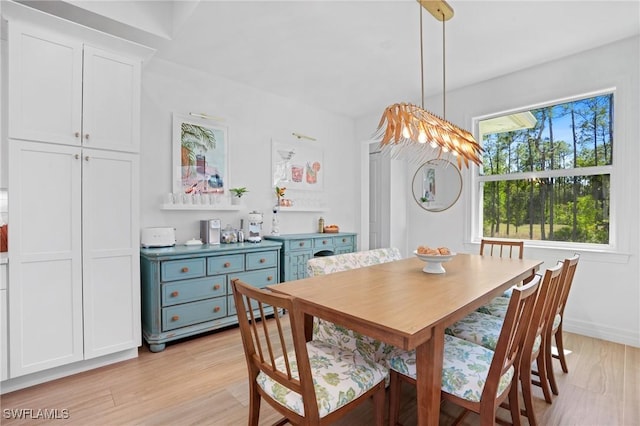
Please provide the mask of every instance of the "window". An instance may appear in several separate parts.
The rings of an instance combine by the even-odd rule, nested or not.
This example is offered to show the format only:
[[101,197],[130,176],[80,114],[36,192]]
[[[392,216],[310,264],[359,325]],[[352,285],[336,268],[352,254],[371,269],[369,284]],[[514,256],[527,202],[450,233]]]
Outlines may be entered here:
[[611,175],[613,168],[613,92],[489,118],[479,121],[480,140],[485,151],[478,178],[480,195],[478,201],[479,224],[482,228],[481,236],[490,237],[602,244],[610,244],[609,228]]

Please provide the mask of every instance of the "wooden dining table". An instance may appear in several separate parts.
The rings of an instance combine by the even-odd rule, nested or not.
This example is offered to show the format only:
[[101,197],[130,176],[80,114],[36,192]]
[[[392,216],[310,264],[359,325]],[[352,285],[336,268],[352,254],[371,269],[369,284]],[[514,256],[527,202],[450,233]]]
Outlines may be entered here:
[[449,262],[442,264],[447,272],[440,274],[423,273],[424,263],[416,257],[268,286],[271,290],[298,298],[305,313],[305,331],[307,339],[311,339],[313,317],[319,317],[406,350],[416,349],[417,389],[417,417],[419,425],[437,425],[439,420],[441,380],[443,362],[444,334],[445,327],[460,319],[537,271],[543,261],[527,259],[514,259],[464,254],[458,254]]

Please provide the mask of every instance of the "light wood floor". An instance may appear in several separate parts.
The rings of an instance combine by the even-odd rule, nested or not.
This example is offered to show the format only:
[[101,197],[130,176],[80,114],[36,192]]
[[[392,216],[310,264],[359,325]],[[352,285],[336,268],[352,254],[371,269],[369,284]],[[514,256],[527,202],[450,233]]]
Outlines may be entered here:
[[[231,329],[170,345],[162,353],[150,353],[146,347],[141,347],[138,358],[0,396],[0,423],[4,425],[43,424],[66,425],[243,425],[247,423],[248,386],[243,351],[238,328]],[[565,339],[570,373],[562,374],[558,363],[556,369],[560,392],[551,405],[545,403],[538,388],[534,388],[537,417],[541,425],[640,426],[640,349],[567,333]],[[21,420],[8,418],[8,410],[32,408],[34,415],[38,409],[67,410],[69,418],[65,420]],[[404,386],[401,422],[407,426],[416,424],[415,391],[409,386]],[[371,404],[364,404],[341,421],[339,425],[371,425]],[[264,402],[261,414],[261,424],[271,424],[280,417]],[[457,407],[444,404],[441,410],[441,424],[448,424],[458,412]],[[466,425],[478,424],[478,417],[471,413],[465,420]]]

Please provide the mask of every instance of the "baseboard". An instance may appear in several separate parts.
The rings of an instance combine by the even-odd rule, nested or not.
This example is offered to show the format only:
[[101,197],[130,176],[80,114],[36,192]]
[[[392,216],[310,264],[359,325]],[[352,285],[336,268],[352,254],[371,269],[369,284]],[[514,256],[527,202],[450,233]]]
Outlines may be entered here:
[[589,322],[583,321],[565,319],[563,323],[563,330],[569,332],[595,338],[636,347],[640,347],[640,333],[637,331],[614,328]]
[[93,359],[81,361],[71,364],[50,369],[18,377],[10,379],[0,382],[0,394],[4,394],[64,377],[119,362],[138,357],[138,348],[133,348]]

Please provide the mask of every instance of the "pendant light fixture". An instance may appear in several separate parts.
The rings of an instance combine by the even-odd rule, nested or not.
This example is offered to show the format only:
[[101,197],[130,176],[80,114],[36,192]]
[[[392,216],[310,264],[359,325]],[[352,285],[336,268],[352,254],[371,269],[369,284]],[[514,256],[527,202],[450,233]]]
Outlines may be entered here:
[[[480,155],[483,150],[471,133],[453,124],[445,119],[446,114],[445,41],[445,21],[453,17],[453,9],[444,1],[431,1],[417,0],[420,5],[420,61],[422,101],[420,106],[409,103],[397,103],[385,108],[373,139],[379,139],[381,150],[390,152],[392,157],[400,157],[406,152],[404,156],[418,161],[450,155],[455,157],[459,168],[463,165],[469,167],[469,161],[481,165]],[[443,38],[443,103],[442,118],[424,109],[423,37],[422,22],[423,8],[430,12],[437,20],[442,21]]]

